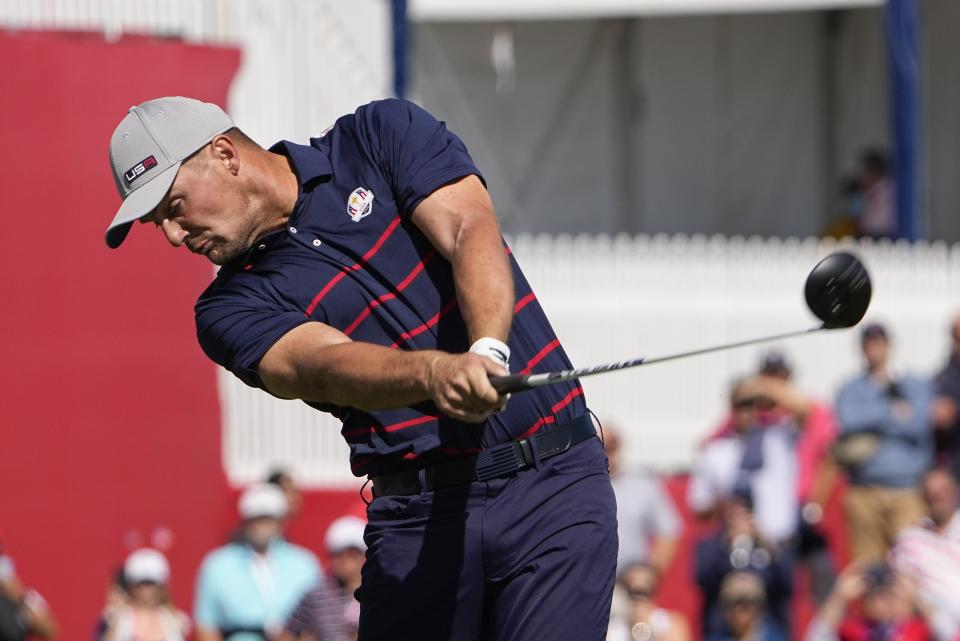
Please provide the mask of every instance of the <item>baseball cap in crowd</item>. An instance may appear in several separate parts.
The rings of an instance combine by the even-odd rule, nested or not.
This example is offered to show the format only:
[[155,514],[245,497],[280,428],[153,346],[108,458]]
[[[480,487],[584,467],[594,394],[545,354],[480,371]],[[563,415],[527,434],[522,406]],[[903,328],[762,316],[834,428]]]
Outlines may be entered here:
[[115,183],[123,201],[105,235],[106,244],[111,248],[118,248],[125,238],[133,222],[147,214],[158,205],[172,185],[182,162],[217,135],[231,129],[234,125],[230,117],[217,105],[183,97],[166,97],[148,101],[131,108],[112,134],[110,145],[110,163]]
[[281,519],[287,515],[287,502],[283,491],[275,485],[267,483],[258,483],[250,486],[244,491],[239,500],[238,511],[243,520],[265,517],[270,518]]
[[342,516],[335,520],[328,528],[325,538],[325,545],[329,554],[337,554],[348,549],[367,550],[363,537],[365,526],[365,521],[357,516]]
[[127,558],[124,565],[123,574],[128,585],[133,585],[144,582],[149,582],[166,585],[170,572],[168,561],[163,554],[153,548],[141,548],[131,553]]
[[788,373],[792,371],[790,364],[785,355],[779,351],[771,350],[763,355],[760,366],[760,372],[764,374],[776,374],[784,372]]
[[889,337],[887,330],[881,323],[870,323],[863,328],[861,335],[862,340],[866,340],[878,338],[888,339]]

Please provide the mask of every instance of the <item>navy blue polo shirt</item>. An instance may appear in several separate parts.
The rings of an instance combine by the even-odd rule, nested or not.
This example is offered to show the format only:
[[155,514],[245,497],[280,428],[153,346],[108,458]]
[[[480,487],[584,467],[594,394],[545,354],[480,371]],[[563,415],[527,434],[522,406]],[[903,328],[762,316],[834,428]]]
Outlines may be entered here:
[[[410,220],[415,207],[436,189],[463,176],[480,175],[461,140],[432,116],[409,101],[386,100],[370,103],[337,120],[332,128],[305,146],[282,140],[270,150],[288,156],[299,180],[300,194],[286,228],[261,238],[245,257],[221,268],[215,280],[200,297],[195,308],[199,342],[207,355],[249,385],[265,389],[257,370],[260,359],[281,336],[305,322],[320,322],[339,329],[352,339],[404,350],[433,349],[459,353],[469,350],[469,336],[458,306],[451,266]],[[351,448],[351,468],[356,475],[374,475],[474,453],[492,445],[528,436],[549,425],[566,422],[586,412],[582,387],[575,381],[513,395],[506,408],[481,424],[467,424],[443,415],[432,401],[390,411],[369,412],[321,403],[308,403],[341,419],[342,433]],[[572,367],[535,296],[505,243],[512,267],[516,296],[509,342],[513,372],[530,373]]]

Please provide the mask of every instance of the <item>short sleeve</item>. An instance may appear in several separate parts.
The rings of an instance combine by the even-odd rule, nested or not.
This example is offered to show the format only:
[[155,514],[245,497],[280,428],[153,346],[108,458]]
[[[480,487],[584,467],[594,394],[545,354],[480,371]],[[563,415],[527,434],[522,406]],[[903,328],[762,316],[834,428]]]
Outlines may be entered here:
[[483,180],[463,142],[440,121],[418,106],[408,101],[392,99],[370,103],[357,111],[357,122],[360,133],[366,139],[371,153],[390,183],[401,216],[409,216],[424,198],[443,185],[468,175],[476,175]]
[[266,352],[283,336],[294,328],[312,320],[302,312],[276,308],[266,301],[239,293],[223,292],[211,295],[203,294],[195,307],[195,317],[198,340],[207,356],[231,372],[248,385],[266,390],[258,372],[259,362]]

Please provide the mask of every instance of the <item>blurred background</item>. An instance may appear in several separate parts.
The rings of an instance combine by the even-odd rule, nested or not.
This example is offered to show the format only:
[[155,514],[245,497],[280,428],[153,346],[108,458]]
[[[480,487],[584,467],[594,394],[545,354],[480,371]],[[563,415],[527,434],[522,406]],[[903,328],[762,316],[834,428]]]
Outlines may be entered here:
[[[0,202],[4,213],[2,350],[9,360],[0,374],[0,558],[16,563],[5,573],[42,596],[64,639],[94,638],[109,587],[131,551],[148,546],[167,555],[172,599],[191,615],[196,574],[204,554],[225,542],[238,521],[236,502],[243,489],[281,469],[299,486],[302,506],[286,526],[286,538],[314,552],[329,572],[328,526],[340,516],[364,514],[335,420],[250,389],[205,359],[194,339],[192,303],[213,276],[208,265],[176,255],[155,234],[133,233],[121,251],[107,251],[101,236],[119,201],[107,165],[107,138],[128,107],[161,95],[185,95],[221,104],[243,130],[265,146],[283,138],[303,143],[366,101],[400,95],[424,106],[462,137],[485,176],[506,236],[576,366],[688,349],[812,325],[801,294],[804,276],[819,258],[839,246],[858,252],[873,275],[875,291],[868,321],[881,323],[892,350],[890,370],[924,380],[937,399],[950,396],[936,377],[954,352],[951,330],[960,278],[960,94],[960,3],[950,0],[14,0],[0,0],[0,140]],[[661,601],[689,617],[696,638],[707,636],[693,542],[717,523],[695,519],[700,506],[688,493],[689,474],[731,406],[731,382],[756,371],[770,350],[755,347],[584,381],[589,403],[604,424],[617,427],[624,466],[657,476],[677,511],[676,549],[662,568]],[[832,408],[839,389],[864,369],[860,333],[853,329],[774,345],[798,390]],[[837,571],[850,558],[849,515],[841,505],[850,470],[823,495],[824,522]],[[954,423],[931,410],[923,424],[942,461],[951,462]],[[801,585],[784,628],[800,638],[821,602]]]

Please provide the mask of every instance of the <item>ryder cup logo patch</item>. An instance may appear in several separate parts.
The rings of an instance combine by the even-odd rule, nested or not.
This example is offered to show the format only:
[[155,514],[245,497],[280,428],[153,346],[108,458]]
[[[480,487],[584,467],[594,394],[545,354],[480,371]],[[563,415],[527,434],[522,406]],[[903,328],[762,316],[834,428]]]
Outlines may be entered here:
[[371,214],[373,205],[374,197],[373,192],[366,188],[359,187],[350,194],[347,203],[347,212],[353,222],[358,222],[363,218]]
[[141,176],[148,170],[157,165],[157,161],[153,155],[151,155],[141,161],[129,170],[125,172],[124,177],[128,183],[132,183]]

